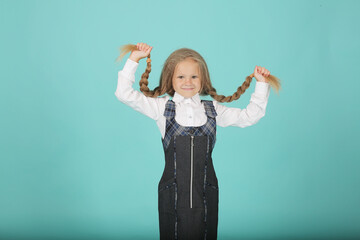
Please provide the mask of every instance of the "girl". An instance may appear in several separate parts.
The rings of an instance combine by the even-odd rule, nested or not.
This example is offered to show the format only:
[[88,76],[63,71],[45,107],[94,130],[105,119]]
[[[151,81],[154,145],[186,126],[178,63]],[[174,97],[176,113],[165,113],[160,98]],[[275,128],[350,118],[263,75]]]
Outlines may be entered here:
[[[217,239],[218,213],[218,180],[213,166],[211,154],[216,140],[216,125],[223,127],[230,126],[247,127],[255,124],[264,116],[271,85],[277,92],[280,87],[280,81],[263,67],[255,66],[254,73],[247,77],[245,81],[232,96],[227,97],[217,94],[211,83],[208,69],[205,61],[199,53],[191,49],[183,48],[174,51],[166,60],[161,73],[159,85],[152,91],[147,87],[151,64],[150,53],[153,47],[143,43],[123,45],[118,61],[127,53],[131,51],[130,57],[126,62],[123,70],[118,72],[118,83],[115,95],[122,102],[136,110],[155,120],[161,132],[163,147],[165,155],[165,168],[158,185],[158,204],[160,239]],[[257,80],[255,90],[246,109],[230,108],[218,103],[230,102],[239,98],[249,86],[253,76]],[[132,88],[135,79],[134,75],[138,65],[139,60],[147,56],[147,67],[140,80],[140,93]],[[199,95],[210,95],[215,101],[201,100]],[[166,93],[164,97],[158,97]]]

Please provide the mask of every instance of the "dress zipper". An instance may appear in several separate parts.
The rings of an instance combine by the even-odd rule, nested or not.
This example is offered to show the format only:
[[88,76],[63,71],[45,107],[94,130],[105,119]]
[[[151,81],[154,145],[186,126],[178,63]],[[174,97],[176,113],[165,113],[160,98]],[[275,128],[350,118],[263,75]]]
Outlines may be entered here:
[[194,140],[194,136],[191,136],[191,171],[190,186],[190,208],[192,208],[192,193],[193,177],[193,152]]

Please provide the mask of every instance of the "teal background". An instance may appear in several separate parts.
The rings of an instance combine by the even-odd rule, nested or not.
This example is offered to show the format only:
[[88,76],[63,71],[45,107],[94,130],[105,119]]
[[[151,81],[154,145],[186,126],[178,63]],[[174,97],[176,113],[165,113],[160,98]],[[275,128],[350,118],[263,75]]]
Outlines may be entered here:
[[[253,126],[245,128],[230,127],[217,129],[217,141],[213,154],[220,190],[218,239],[360,239],[360,169],[359,138],[360,132],[359,87],[360,31],[358,26],[360,1],[95,1],[8,1],[0,0],[1,58],[0,208],[0,239],[158,239],[157,186],[164,168],[164,154],[162,149],[160,132],[155,121],[121,103],[114,94],[117,86],[117,74],[123,67],[128,55],[119,63],[115,63],[121,44],[145,42],[152,46],[152,69],[149,80],[151,90],[157,86],[162,66],[171,52],[182,47],[189,47],[199,52],[207,61],[213,85],[220,94],[231,95],[254,70],[256,64],[264,67],[283,81],[279,96],[271,89],[265,117]],[[255,79],[239,100],[224,105],[245,108],[255,87]],[[135,90],[145,67],[145,60],[141,60],[136,75]]]

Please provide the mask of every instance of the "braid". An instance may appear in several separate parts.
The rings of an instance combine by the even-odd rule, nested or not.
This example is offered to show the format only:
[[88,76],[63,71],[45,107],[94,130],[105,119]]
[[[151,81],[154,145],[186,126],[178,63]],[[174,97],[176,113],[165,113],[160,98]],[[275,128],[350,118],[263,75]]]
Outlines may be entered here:
[[248,76],[245,81],[237,90],[233,95],[225,97],[224,95],[218,95],[215,88],[211,88],[213,89],[207,93],[214,99],[219,102],[231,102],[238,99],[245,91],[250,85],[250,84],[252,80],[253,79]]
[[[246,79],[233,95],[225,97],[224,95],[218,95],[215,88],[211,87],[213,88],[207,92],[211,97],[217,101],[222,103],[225,102],[231,102],[240,98],[240,97],[249,87],[253,77],[254,77],[254,74],[250,74],[252,75],[246,77]],[[281,86],[280,84],[280,80],[276,77],[272,75],[267,76],[269,77],[265,77],[268,81],[268,82],[275,90],[277,94]]]
[[151,71],[151,62],[150,55],[149,53],[147,60],[147,66],[144,73],[142,74],[141,79],[139,83],[140,87],[140,91],[144,93],[145,96],[152,97],[157,97],[164,94],[164,93],[161,92],[161,90],[160,86],[156,87],[154,90],[150,90],[148,87],[148,80],[149,74]]
[[[171,82],[167,82],[168,79],[171,79],[171,71],[173,71],[174,66],[172,65],[175,60],[175,64],[178,59],[185,59],[186,57],[190,57],[195,58],[196,55],[197,62],[203,67],[203,71],[207,73],[205,79],[205,84],[203,90],[201,90],[201,95],[210,95],[214,99],[219,102],[231,102],[240,98],[240,97],[249,87],[251,82],[254,75],[253,73],[245,78],[246,79],[236,92],[230,96],[218,95],[215,88],[212,87],[206,64],[202,57],[198,53],[191,49],[183,48],[172,53],[168,59],[165,64],[166,68],[164,66],[163,70],[166,69],[164,77],[162,72],[159,85],[154,90],[150,90],[148,86],[148,82],[149,74],[151,71],[151,64],[150,53],[146,59],[147,65],[145,71],[141,76],[141,79],[139,83],[140,87],[140,91],[147,97],[157,97],[167,93],[173,97],[174,90],[171,86]],[[137,46],[133,44],[127,44],[120,47],[120,56],[114,61],[120,61],[129,51],[137,50]],[[267,76],[269,77],[264,77],[267,81],[276,92],[277,94],[281,87],[279,79],[272,75]],[[172,70],[167,70],[169,65]],[[163,78],[167,80],[162,81]]]
[[[160,86],[156,87],[153,91],[148,88],[148,80],[149,74],[151,71],[151,64],[150,53],[147,58],[147,66],[145,72],[142,74],[141,79],[139,83],[140,87],[140,91],[144,93],[144,95],[150,97],[154,97],[154,98],[164,94],[165,92],[164,90],[162,93]],[[119,58],[118,56],[115,61],[117,62],[121,60],[127,53],[137,49],[137,46],[133,44],[128,44],[124,45],[119,48],[120,52]]]

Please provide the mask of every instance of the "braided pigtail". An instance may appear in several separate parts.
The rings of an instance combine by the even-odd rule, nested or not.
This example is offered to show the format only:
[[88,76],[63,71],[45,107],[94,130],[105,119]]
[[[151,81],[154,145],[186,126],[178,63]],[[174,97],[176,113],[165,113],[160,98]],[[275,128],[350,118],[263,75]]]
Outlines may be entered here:
[[[211,89],[206,92],[211,96],[211,97],[217,101],[222,103],[225,102],[231,102],[240,98],[240,97],[249,87],[253,77],[254,77],[254,74],[250,74],[252,75],[246,77],[246,79],[233,95],[225,97],[224,95],[218,95],[215,88],[212,87]],[[281,87],[280,81],[281,80],[276,77],[272,75],[269,75],[269,76],[265,78],[273,89],[275,89],[275,90],[277,94]]]
[[[178,63],[189,58],[195,60],[199,65],[202,76],[202,87],[199,95],[209,95],[218,102],[231,102],[240,98],[240,97],[249,87],[255,74],[249,75],[241,86],[237,90],[234,94],[230,96],[218,95],[215,88],[211,85],[210,77],[206,62],[198,52],[188,48],[181,48],[172,52],[165,62],[161,74],[159,84],[153,91],[148,88],[148,82],[149,74],[151,71],[151,64],[150,53],[146,59],[147,65],[145,71],[141,76],[141,79],[139,83],[141,92],[148,97],[157,97],[166,93],[171,96],[174,96],[175,91],[172,85],[172,78]],[[114,61],[119,61],[129,52],[137,50],[137,46],[133,44],[128,44],[120,47],[120,56]],[[277,77],[270,75],[265,78],[271,87],[275,89],[276,93],[281,89],[280,81]]]
[[[148,89],[148,80],[149,74],[151,71],[151,63],[150,54],[149,54],[146,61],[147,65],[144,73],[142,74],[141,79],[139,83],[140,87],[140,91],[144,93],[145,96],[152,97],[157,97],[164,94],[167,91],[161,91],[160,85],[153,90]],[[123,45],[119,48],[120,52],[120,53],[119,57],[115,60],[117,62],[121,60],[128,52],[133,52],[131,51],[137,50],[137,46],[133,44],[125,44],[127,45]]]
[[161,90],[160,86],[157,86],[154,90],[150,90],[148,86],[148,80],[149,74],[151,71],[151,64],[150,53],[146,61],[147,62],[147,66],[144,73],[142,74],[141,79],[139,83],[140,87],[140,91],[144,93],[145,96],[150,97],[154,97],[154,98],[164,94],[166,92]]

